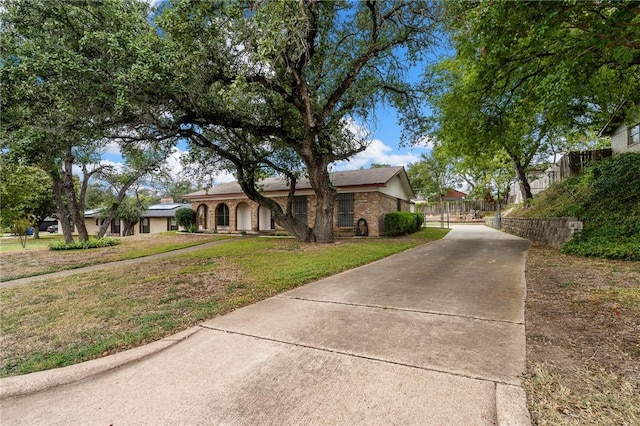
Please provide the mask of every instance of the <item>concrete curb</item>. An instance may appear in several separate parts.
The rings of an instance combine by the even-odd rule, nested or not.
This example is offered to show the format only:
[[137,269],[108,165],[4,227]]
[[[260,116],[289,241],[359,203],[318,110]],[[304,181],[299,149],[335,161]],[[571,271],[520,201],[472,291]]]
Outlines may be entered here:
[[522,387],[502,384],[496,384],[496,402],[497,422],[499,426],[531,426],[531,421],[527,406],[527,400],[525,391]]
[[25,375],[5,378],[0,380],[0,399],[30,394],[43,391],[58,386],[73,383],[120,367],[127,364],[138,361],[164,350],[186,339],[203,329],[199,325],[152,343],[101,358],[65,367],[33,373]]

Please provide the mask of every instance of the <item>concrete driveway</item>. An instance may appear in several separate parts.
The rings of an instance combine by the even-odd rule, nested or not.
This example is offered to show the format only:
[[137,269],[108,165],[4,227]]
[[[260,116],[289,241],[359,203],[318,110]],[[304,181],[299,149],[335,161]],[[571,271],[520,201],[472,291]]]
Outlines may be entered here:
[[[79,365],[0,381],[4,396],[0,404],[0,421],[3,425],[26,424],[66,425],[209,424],[327,424],[381,424],[460,425],[527,424],[529,420],[520,380],[525,367],[524,302],[525,291],[524,262],[528,241],[479,225],[456,225],[445,239],[310,284],[209,321],[180,336],[155,344],[165,349],[154,351],[152,346]],[[66,381],[71,382],[41,390],[32,391]],[[18,389],[32,389],[23,395]]]

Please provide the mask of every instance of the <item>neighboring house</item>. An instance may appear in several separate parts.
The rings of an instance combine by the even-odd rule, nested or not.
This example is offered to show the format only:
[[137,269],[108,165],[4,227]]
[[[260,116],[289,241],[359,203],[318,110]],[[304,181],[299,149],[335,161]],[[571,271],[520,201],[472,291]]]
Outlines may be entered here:
[[[334,213],[334,231],[343,234],[355,234],[357,225],[362,229],[365,220],[369,236],[383,235],[383,222],[385,213],[395,211],[410,211],[410,200],[415,196],[403,167],[399,166],[330,173],[331,180],[338,192]],[[183,196],[184,200],[189,200],[197,214],[198,229],[203,231],[222,232],[240,232],[244,231],[263,232],[282,230],[274,222],[270,210],[248,199],[237,182],[231,182]],[[315,217],[315,195],[307,179],[302,179],[297,182],[293,206],[294,215],[311,227]],[[260,182],[263,194],[284,206],[286,202],[289,188],[282,178],[269,178]]]
[[636,124],[629,126],[623,124],[611,129],[609,134],[611,138],[611,144],[614,155],[615,154],[627,152],[640,152],[640,118]]
[[607,136],[611,137],[611,145],[614,155],[616,154],[628,152],[640,152],[640,116],[636,117],[632,124],[628,126],[620,122],[619,117],[615,116],[600,130],[598,137]]
[[452,189],[450,189],[442,196],[442,201],[464,201],[467,196],[467,194],[463,192]]
[[[184,204],[168,202],[158,204],[150,205],[139,221],[134,227],[131,235],[164,232],[178,229],[175,219],[175,212],[180,208],[191,208],[191,204]],[[85,225],[90,236],[98,233],[100,227],[101,221],[99,216],[100,210],[96,209],[84,211]],[[120,236],[124,231],[125,224],[123,220],[113,219],[105,235]],[[58,226],[59,232],[62,232],[62,227]]]

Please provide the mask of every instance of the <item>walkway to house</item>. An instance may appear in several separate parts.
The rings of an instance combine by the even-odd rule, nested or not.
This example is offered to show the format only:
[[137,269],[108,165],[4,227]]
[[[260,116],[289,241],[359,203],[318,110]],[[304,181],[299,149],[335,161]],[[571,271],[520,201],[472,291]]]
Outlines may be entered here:
[[457,224],[445,239],[310,284],[206,322],[182,334],[151,345],[71,367],[1,380],[0,421],[4,424],[309,424],[405,424],[454,425],[528,424],[528,415],[520,380],[525,367],[524,302],[524,259],[529,242],[483,226]]
[[252,238],[258,236],[253,234],[251,235],[245,235],[241,237],[236,237],[219,240],[184,248],[137,258],[92,265],[74,269],[66,270],[8,281],[0,282],[0,288],[7,287],[14,287],[34,282],[65,277],[76,274],[113,268],[160,259],[194,251],[226,243],[232,241],[236,238]]

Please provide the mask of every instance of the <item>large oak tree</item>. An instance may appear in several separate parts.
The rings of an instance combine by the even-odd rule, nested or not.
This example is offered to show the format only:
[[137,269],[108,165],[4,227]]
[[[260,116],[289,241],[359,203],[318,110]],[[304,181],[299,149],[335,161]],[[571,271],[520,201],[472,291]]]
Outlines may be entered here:
[[[247,196],[270,209],[276,222],[304,241],[333,242],[333,221],[336,190],[329,179],[329,166],[334,162],[347,159],[366,148],[366,142],[345,126],[349,118],[364,122],[371,119],[376,105],[386,101],[404,109],[417,106],[405,78],[406,69],[433,45],[438,19],[436,5],[420,1],[324,1],[310,0],[282,1],[236,1],[210,2],[175,0],[168,3],[156,20],[162,33],[159,42],[165,59],[159,62],[165,65],[155,91],[147,91],[143,97],[148,109],[132,106],[132,114],[152,119],[157,129],[190,139],[192,146],[204,149],[213,163],[221,158],[234,169],[239,182]],[[303,175],[309,178],[316,200],[314,224],[310,227],[295,219],[290,207],[296,181]],[[280,174],[290,183],[290,201],[284,209],[260,193],[259,178],[267,174]]]

